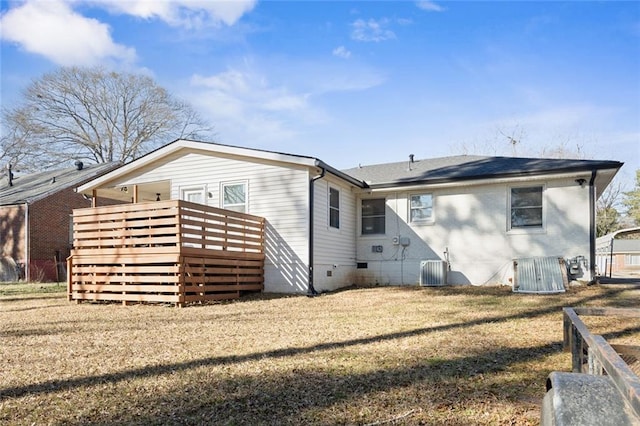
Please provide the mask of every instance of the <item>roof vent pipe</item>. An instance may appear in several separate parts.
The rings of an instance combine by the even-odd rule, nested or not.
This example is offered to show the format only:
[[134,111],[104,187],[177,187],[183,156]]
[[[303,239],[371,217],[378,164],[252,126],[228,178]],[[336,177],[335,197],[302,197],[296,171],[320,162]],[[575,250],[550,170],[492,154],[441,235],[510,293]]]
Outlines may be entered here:
[[13,177],[12,168],[11,164],[7,164],[8,174],[8,184],[9,186],[13,186]]
[[74,163],[75,166],[78,171],[82,170],[83,168],[83,162],[79,160],[76,160]]
[[414,154],[410,154],[409,157],[409,159],[410,163],[414,163]]

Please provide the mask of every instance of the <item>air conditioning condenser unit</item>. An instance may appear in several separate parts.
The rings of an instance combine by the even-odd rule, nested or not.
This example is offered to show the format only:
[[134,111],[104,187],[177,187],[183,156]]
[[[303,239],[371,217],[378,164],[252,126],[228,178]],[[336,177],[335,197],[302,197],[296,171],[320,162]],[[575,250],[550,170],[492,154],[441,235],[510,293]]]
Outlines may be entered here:
[[442,260],[424,260],[420,262],[420,286],[439,286],[446,285],[447,271],[447,262]]

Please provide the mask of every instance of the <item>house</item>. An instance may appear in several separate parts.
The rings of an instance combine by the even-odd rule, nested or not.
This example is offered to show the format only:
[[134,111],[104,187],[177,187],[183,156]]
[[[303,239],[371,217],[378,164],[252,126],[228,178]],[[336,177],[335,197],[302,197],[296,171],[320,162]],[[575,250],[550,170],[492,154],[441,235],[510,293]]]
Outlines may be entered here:
[[619,274],[625,274],[629,275],[640,272],[640,227],[633,227],[616,231],[603,236],[596,239],[596,252],[598,271],[601,275],[611,277],[614,273]]
[[77,186],[114,168],[116,164],[104,164],[84,167],[78,160],[75,167],[61,170],[54,170],[19,176],[9,169],[5,177],[0,180],[0,281],[16,281],[21,278],[30,281],[62,281],[65,275],[64,262],[71,248],[70,229],[70,216],[74,208],[87,207],[91,205],[91,201],[74,191]]
[[595,276],[595,201],[623,164],[616,161],[600,161],[472,156],[465,155],[431,159],[416,159],[411,155],[407,161],[339,170],[314,157],[187,140],[178,140],[82,185],[78,192],[94,199],[94,206],[104,197],[130,202],[132,192],[136,201],[183,200],[265,217],[265,238],[264,289],[268,292],[294,293],[327,291],[353,284],[403,285],[430,284],[510,284],[514,278],[514,259],[554,256],[563,259],[586,259],[577,277],[589,281]]

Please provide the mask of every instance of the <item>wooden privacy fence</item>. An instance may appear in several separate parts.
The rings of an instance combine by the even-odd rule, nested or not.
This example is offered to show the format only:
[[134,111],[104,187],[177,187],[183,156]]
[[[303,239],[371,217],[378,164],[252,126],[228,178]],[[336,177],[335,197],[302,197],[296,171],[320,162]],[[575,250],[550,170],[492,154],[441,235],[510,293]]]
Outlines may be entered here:
[[242,292],[263,290],[264,277],[264,218],[179,200],[117,205],[73,210],[73,248],[68,259],[68,300],[120,301],[126,302],[157,302],[174,303],[179,306],[192,302],[238,298]]

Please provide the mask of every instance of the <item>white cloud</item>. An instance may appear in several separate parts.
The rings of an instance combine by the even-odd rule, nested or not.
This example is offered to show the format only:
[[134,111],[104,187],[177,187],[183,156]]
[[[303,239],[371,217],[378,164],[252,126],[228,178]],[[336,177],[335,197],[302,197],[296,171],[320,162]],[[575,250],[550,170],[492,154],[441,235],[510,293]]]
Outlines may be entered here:
[[342,58],[347,59],[351,57],[351,52],[343,46],[338,46],[340,47],[335,48],[332,53],[333,55]]
[[590,128],[592,123],[610,116],[614,111],[605,107],[598,107],[587,104],[575,104],[573,105],[559,105],[544,107],[526,114],[518,115],[514,116],[507,120],[528,129],[545,129],[566,132],[573,129],[581,129]]
[[199,28],[206,25],[223,23],[228,26],[232,26],[246,13],[250,12],[256,6],[257,0],[238,0],[230,1],[208,0],[87,0],[94,4],[100,5],[116,13],[122,13],[145,19],[159,19],[173,26],[181,26],[187,28]]
[[194,75],[190,81],[193,86],[207,89],[210,94],[217,97],[222,97],[226,99],[235,98],[235,104],[242,105],[242,109],[251,109],[255,111],[298,111],[306,108],[308,95],[292,93],[284,86],[274,86],[269,83],[266,77],[248,72],[244,72],[234,69],[230,69],[224,72],[207,77]]
[[28,52],[39,54],[60,65],[91,65],[110,60],[122,62],[132,62],[136,57],[135,49],[115,43],[111,36],[109,26],[95,19],[87,18],[73,11],[68,4],[60,0],[50,0],[48,1],[28,1],[6,12],[0,19],[2,30],[1,36],[3,40],[15,43]]
[[214,123],[223,142],[237,144],[246,142],[258,145],[266,145],[275,141],[280,143],[293,140],[296,135],[296,126],[291,124],[307,120],[313,113],[308,102],[308,94],[295,92],[283,85],[271,84],[266,76],[248,69],[231,69],[209,76],[193,75],[191,79],[191,88],[190,101],[198,108]]
[[416,2],[417,7],[423,10],[433,12],[441,12],[445,10],[445,8],[431,1],[423,0],[421,1]]
[[365,42],[378,42],[393,39],[396,37],[394,32],[387,28],[389,24],[389,20],[385,18],[377,21],[373,19],[366,21],[362,19],[358,19],[351,24],[353,29],[351,35],[352,39]]
[[331,114],[320,106],[324,104],[321,98],[337,92],[364,90],[383,83],[384,77],[378,73],[352,62],[336,61],[297,61],[284,58],[271,58],[258,64],[252,59],[244,59],[242,63],[215,74],[207,75],[196,74],[191,77],[189,92],[181,94],[215,125],[221,142],[236,144],[248,143],[254,146],[277,146],[284,150],[289,146],[292,152],[299,148],[294,145],[301,143],[302,135],[311,131],[320,125],[324,127],[331,118]]

